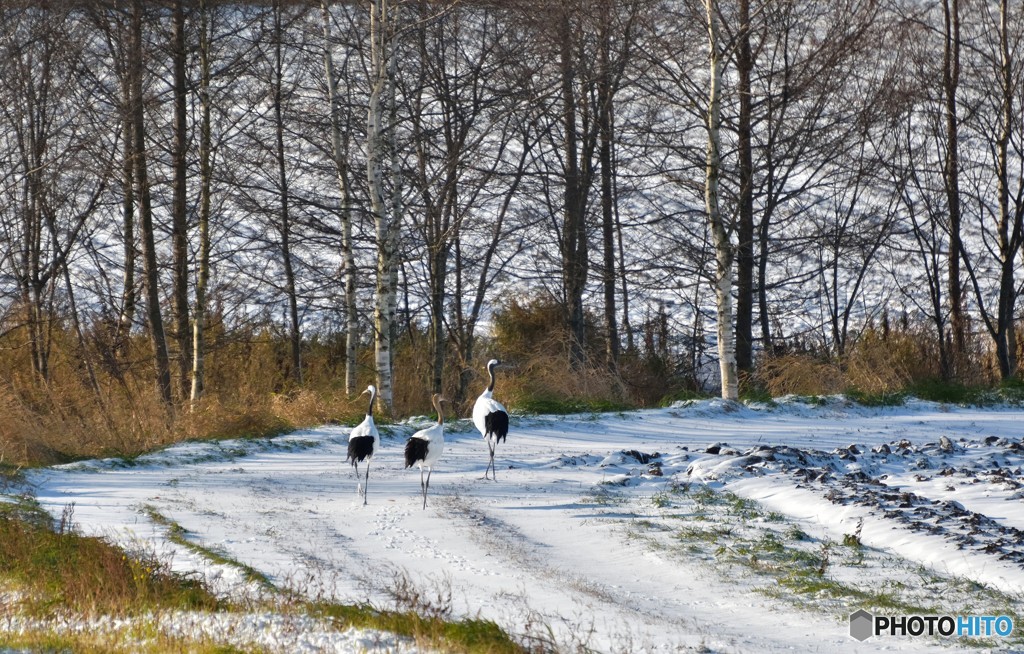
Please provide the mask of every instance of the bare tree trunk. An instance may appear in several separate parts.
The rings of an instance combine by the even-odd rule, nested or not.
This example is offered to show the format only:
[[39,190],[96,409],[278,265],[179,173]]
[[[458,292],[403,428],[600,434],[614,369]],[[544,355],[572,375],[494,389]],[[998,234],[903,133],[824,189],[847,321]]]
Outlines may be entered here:
[[598,115],[600,137],[599,156],[601,171],[601,187],[603,262],[602,278],[604,294],[605,349],[607,365],[610,371],[617,372],[620,346],[617,322],[616,303],[615,200],[613,192],[613,181],[614,169],[612,148],[614,140],[613,105],[613,84],[610,60],[611,30],[609,15],[610,7],[608,1],[602,3],[599,41]]
[[[19,135],[24,144],[21,149],[22,165],[24,178],[20,210],[22,227],[21,254],[21,268],[19,279],[29,341],[32,364],[36,379],[44,384],[50,380],[49,362],[50,343],[48,337],[50,319],[45,308],[47,297],[47,284],[42,271],[43,239],[43,185],[40,179],[46,150],[46,138],[37,122],[37,115],[44,112],[40,106],[30,106],[20,117]],[[40,75],[43,84],[49,83],[48,66]]]
[[[426,243],[428,278],[429,336],[431,364],[430,385],[431,393],[442,393],[447,342],[444,326],[444,310],[448,261],[451,245],[452,218],[458,210],[457,173],[458,161],[464,141],[461,137],[463,125],[446,121],[444,128],[444,155],[443,175],[430,168],[429,160],[433,158],[434,141],[424,132],[422,119],[424,96],[431,93],[427,88],[427,78],[432,72],[427,63],[437,56],[437,69],[444,70],[447,64],[442,49],[429,51],[426,25],[429,19],[427,3],[421,0],[419,4],[418,52],[421,64],[417,88],[411,92],[413,136],[417,157],[417,186],[423,202],[422,212],[423,216],[422,231]],[[458,82],[448,79],[445,73],[435,73],[443,81],[438,84],[437,101],[447,106],[458,105]],[[433,180],[436,176],[440,187],[435,194]]]
[[207,0],[199,0],[199,57],[200,79],[199,96],[201,113],[200,122],[199,164],[200,170],[199,247],[195,293],[196,297],[193,318],[192,366],[190,400],[194,410],[202,395],[205,384],[205,328],[209,274],[211,241],[209,224],[211,208],[212,178],[212,138],[210,86],[211,78],[210,55],[210,31]]
[[349,150],[349,129],[342,122],[340,101],[332,51],[331,20],[328,0],[321,0],[321,8],[323,17],[325,46],[324,57],[331,125],[332,152],[341,195],[341,245],[344,286],[344,311],[346,336],[345,359],[345,386],[347,394],[352,395],[356,390],[356,356],[358,319],[355,294],[356,270],[352,238],[352,197],[349,178],[350,172],[347,157]]
[[161,311],[158,283],[159,277],[157,263],[150,191],[147,173],[142,75],[142,20],[143,4],[141,0],[133,0],[130,73],[134,144],[134,175],[140,200],[140,224],[145,276],[147,315],[156,368],[156,385],[162,401],[169,410],[173,407],[170,370],[165,334]]
[[432,360],[431,371],[431,388],[433,393],[439,393],[443,391],[443,373],[447,341],[445,337],[444,322],[445,283],[447,271],[449,248],[449,244],[442,241],[445,236],[439,236],[434,242],[428,244],[430,288],[429,294],[430,312],[430,336]]
[[[398,4],[388,11],[390,20],[386,21],[389,35],[388,44],[388,71],[387,78],[390,82],[387,86],[388,119],[387,144],[391,184],[390,207],[390,232],[388,236],[391,254],[390,278],[389,283],[391,290],[388,310],[391,317],[389,339],[392,346],[392,354],[389,358],[390,375],[393,379],[394,371],[393,345],[397,340],[399,322],[395,318],[398,314],[399,267],[401,263],[399,255],[399,241],[401,221],[403,215],[402,192],[403,186],[397,146],[397,109],[396,86],[398,61],[397,56],[397,36]],[[405,289],[405,316],[408,325],[412,324],[409,313],[408,290],[409,286],[406,278]],[[412,333],[411,327],[408,332]]]
[[1014,127],[1012,64],[1009,45],[1008,0],[1000,0],[1000,75],[1002,103],[1000,132],[997,143],[997,165],[999,220],[998,228],[1001,272],[996,337],[997,357],[1001,378],[1005,380],[1013,377],[1017,371],[1014,319],[1017,291],[1015,281],[1014,267],[1017,251],[1020,247],[1022,224],[1020,212],[1011,220],[1009,180],[1009,149]]
[[635,351],[635,345],[632,327],[631,327],[628,283],[629,273],[626,267],[625,252],[623,241],[623,230],[616,202],[614,215],[616,235],[619,255],[619,270],[622,299],[622,330],[625,334],[627,351],[631,353]]
[[750,40],[750,21],[749,0],[739,0],[738,6],[740,27],[736,55],[739,103],[737,155],[739,160],[738,242],[736,256],[737,269],[736,342],[737,369],[749,372],[753,369],[753,361],[754,247],[752,129],[751,122],[752,118],[751,75],[753,64]]
[[295,273],[291,245],[291,225],[289,187],[286,171],[286,155],[284,139],[283,98],[283,88],[284,66],[282,50],[282,7],[280,1],[275,1],[274,10],[274,43],[275,63],[273,96],[275,127],[276,152],[280,198],[280,225],[281,249],[285,279],[285,288],[288,305],[289,329],[289,338],[291,357],[291,376],[300,386],[303,382],[301,350],[301,336]]
[[588,239],[585,220],[586,196],[590,178],[588,170],[590,166],[589,151],[581,157],[579,150],[580,141],[577,124],[577,106],[575,94],[576,70],[573,52],[573,32],[570,20],[570,8],[566,6],[561,9],[559,33],[561,85],[564,137],[564,223],[561,248],[565,302],[570,341],[570,363],[575,369],[585,364],[585,316],[583,302],[583,294],[588,274]]
[[960,27],[959,0],[942,0],[945,23],[945,39],[943,63],[943,88],[945,99],[946,139],[946,153],[944,173],[949,219],[948,289],[950,304],[950,322],[952,330],[952,362],[955,375],[962,374],[966,359],[966,320],[963,307],[963,288],[961,276],[961,252],[962,248],[961,225],[961,201],[959,183],[959,119],[957,113],[957,95],[960,72]]
[[1021,246],[1024,217],[1018,205],[1011,212],[1010,199],[1010,149],[1015,121],[1013,102],[1015,89],[1008,30],[1008,1],[1000,0],[999,24],[996,29],[999,36],[997,67],[1000,86],[999,105],[999,133],[994,144],[998,210],[995,233],[998,249],[996,254],[999,270],[999,287],[994,310],[987,305],[986,299],[989,295],[978,281],[979,262],[976,253],[962,251],[962,262],[973,288],[977,302],[977,310],[995,344],[997,364],[1001,380],[1011,378],[1016,374],[1016,346],[1013,325],[1017,294],[1015,274],[1016,255]]
[[189,313],[187,212],[186,198],[187,168],[186,164],[187,146],[187,104],[185,26],[184,0],[175,0],[172,11],[173,25],[171,52],[173,63],[173,76],[174,110],[172,158],[173,177],[172,230],[174,318],[174,339],[177,345],[180,392],[182,398],[189,396]]
[[715,0],[705,0],[708,27],[710,72],[707,121],[708,135],[705,193],[706,210],[716,255],[716,273],[715,286],[717,306],[717,334],[721,381],[721,396],[726,399],[738,400],[738,387],[733,320],[732,293],[733,289],[732,266],[734,255],[730,237],[730,232],[720,211],[719,203],[721,95],[722,72],[718,28],[715,15]]

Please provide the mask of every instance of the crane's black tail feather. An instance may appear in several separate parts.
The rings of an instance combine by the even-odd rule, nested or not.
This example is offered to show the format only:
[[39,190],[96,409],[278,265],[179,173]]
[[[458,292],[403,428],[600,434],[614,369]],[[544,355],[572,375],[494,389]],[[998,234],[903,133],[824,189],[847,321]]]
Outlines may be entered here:
[[487,434],[493,434],[496,442],[500,442],[506,440],[509,429],[509,417],[507,413],[503,411],[495,411],[485,416],[485,427]]

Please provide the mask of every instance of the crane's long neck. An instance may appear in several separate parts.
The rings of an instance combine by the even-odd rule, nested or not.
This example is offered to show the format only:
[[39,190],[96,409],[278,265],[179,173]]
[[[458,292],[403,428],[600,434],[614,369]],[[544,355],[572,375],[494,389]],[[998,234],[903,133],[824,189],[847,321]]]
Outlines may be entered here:
[[370,391],[369,403],[367,408],[366,415],[372,417],[374,404],[376,396],[376,388]]
[[489,392],[493,392],[495,385],[495,381],[494,366],[493,364],[488,366],[488,370],[490,381],[488,386],[486,390]]
[[437,424],[442,427],[444,423],[444,416],[442,408],[441,403],[437,397],[431,398],[438,415],[438,419]]

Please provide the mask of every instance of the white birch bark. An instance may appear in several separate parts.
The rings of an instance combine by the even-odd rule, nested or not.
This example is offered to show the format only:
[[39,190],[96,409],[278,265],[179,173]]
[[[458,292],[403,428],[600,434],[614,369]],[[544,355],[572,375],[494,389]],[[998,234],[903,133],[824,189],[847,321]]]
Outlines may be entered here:
[[715,0],[705,0],[708,24],[710,79],[707,122],[708,134],[705,193],[706,210],[716,255],[716,276],[715,285],[717,308],[717,335],[721,382],[721,396],[725,399],[738,400],[738,383],[732,297],[733,284],[732,267],[734,253],[730,238],[730,232],[720,211],[719,200],[721,93],[722,75],[718,28],[715,18]]
[[[389,206],[385,203],[383,177],[384,157],[388,148],[383,126],[384,111],[383,100],[393,101],[393,87],[388,42],[388,23],[395,18],[390,14],[388,0],[370,0],[371,79],[367,124],[367,173],[372,213],[374,218],[377,243],[376,289],[374,315],[375,359],[378,393],[381,411],[391,415],[393,406],[392,345],[393,324],[397,299],[397,268],[396,264],[398,216],[388,211],[395,208],[394,197]],[[394,139],[392,129],[390,139]]]
[[199,214],[199,256],[195,294],[195,305],[193,313],[193,348],[190,398],[191,408],[195,409],[203,391],[205,370],[205,346],[206,294],[209,278],[210,241],[209,222],[211,207],[212,172],[211,168],[212,150],[210,88],[211,69],[209,60],[210,43],[207,0],[199,0],[200,32],[199,54],[200,80],[199,96],[201,108],[200,139],[200,168],[201,188]]
[[352,239],[352,204],[348,162],[346,158],[348,151],[348,131],[342,128],[340,102],[332,52],[331,23],[328,0],[320,0],[324,24],[324,59],[331,124],[332,150],[341,196],[340,220],[341,224],[341,243],[344,286],[344,310],[346,334],[345,363],[345,386],[347,394],[352,395],[356,392],[357,309],[355,295],[355,278],[356,270]]

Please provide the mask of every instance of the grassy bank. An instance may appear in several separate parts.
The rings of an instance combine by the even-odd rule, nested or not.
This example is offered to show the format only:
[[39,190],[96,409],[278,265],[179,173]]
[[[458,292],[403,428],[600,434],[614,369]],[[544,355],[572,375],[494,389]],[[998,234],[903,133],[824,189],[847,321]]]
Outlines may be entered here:
[[[317,624],[318,628],[342,632],[351,627],[389,632],[423,648],[477,654],[502,654],[522,651],[521,647],[494,623],[475,619],[457,620],[412,604],[399,610],[382,610],[369,606],[350,606],[324,602],[312,603],[276,587],[260,574],[261,590],[257,599],[231,600],[215,596],[198,578],[173,572],[166,561],[144,551],[126,552],[101,539],[79,535],[75,530],[73,510],[69,507],[57,524],[28,497],[0,503],[0,610],[0,646],[37,651],[108,652],[208,652],[263,651],[258,644],[233,642],[226,638],[202,633],[183,635],[170,626],[170,622],[200,622],[214,614],[243,623],[247,616],[272,614],[300,625]],[[226,566],[233,563],[210,553],[209,560]],[[7,483],[15,483],[9,468],[3,476]],[[198,547],[196,554],[208,555]]]

